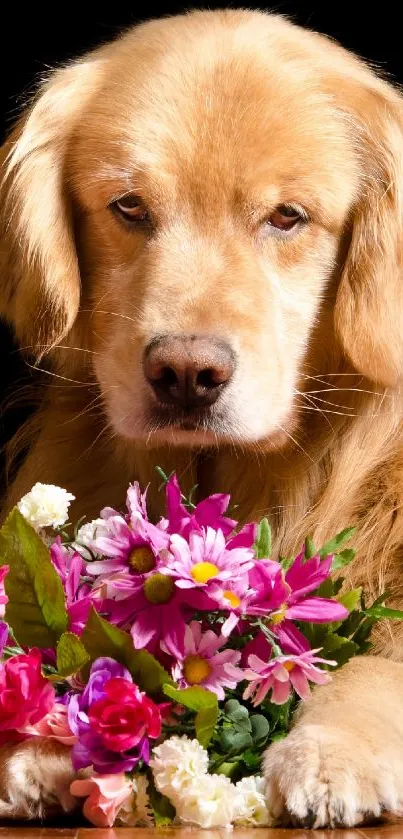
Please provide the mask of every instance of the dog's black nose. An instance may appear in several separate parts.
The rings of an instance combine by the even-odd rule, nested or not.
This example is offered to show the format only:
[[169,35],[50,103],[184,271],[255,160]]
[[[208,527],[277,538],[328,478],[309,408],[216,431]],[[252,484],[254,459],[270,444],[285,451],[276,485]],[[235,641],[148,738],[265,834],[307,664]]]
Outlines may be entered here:
[[193,335],[166,335],[151,341],[144,352],[144,373],[161,405],[174,405],[182,409],[187,410],[209,406],[215,402],[224,388],[229,384],[235,369],[235,353],[225,341],[214,337]]

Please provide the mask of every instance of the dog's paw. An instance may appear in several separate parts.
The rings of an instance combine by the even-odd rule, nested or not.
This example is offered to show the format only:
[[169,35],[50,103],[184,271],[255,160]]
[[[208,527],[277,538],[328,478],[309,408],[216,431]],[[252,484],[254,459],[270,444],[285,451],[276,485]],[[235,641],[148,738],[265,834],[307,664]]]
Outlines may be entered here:
[[265,776],[267,780],[267,798],[269,811],[279,824],[313,828],[326,827],[349,827],[377,819],[385,812],[401,815],[403,802],[403,758],[390,751],[387,744],[381,742],[375,750],[369,738],[360,737],[349,729],[343,730],[310,723],[298,726],[283,740],[273,744],[266,753],[264,761]]
[[0,751],[0,818],[21,819],[43,819],[61,812],[72,812],[77,806],[77,801],[70,793],[70,785],[75,776],[71,760],[71,749],[54,740],[35,737],[13,746],[5,746]]

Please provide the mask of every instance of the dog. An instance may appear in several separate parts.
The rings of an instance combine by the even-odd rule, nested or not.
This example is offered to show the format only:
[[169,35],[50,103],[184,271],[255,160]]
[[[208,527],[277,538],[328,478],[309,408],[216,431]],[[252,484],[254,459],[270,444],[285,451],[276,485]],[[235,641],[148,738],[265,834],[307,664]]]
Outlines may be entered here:
[[[309,533],[318,545],[346,525],[356,524],[356,556],[348,581],[373,595],[390,589],[392,604],[402,607],[403,511],[403,101],[397,89],[329,38],[301,29],[280,16],[245,10],[195,11],[139,25],[120,38],[50,74],[2,149],[1,308],[31,364],[46,372],[40,407],[18,443],[30,449],[8,493],[5,514],[37,480],[61,485],[76,495],[72,516],[96,515],[106,503],[122,504],[129,480],[151,485],[148,498],[153,516],[161,513],[161,496],[155,489],[155,465],[178,472],[185,492],[197,482],[201,497],[212,491],[231,492],[241,522],[269,515],[275,536],[272,556],[291,555]],[[353,826],[388,811],[398,815],[403,805],[403,636],[401,626],[385,624],[375,635],[374,655],[353,660],[301,707],[290,736],[270,747],[264,759],[270,812],[279,821],[307,826]],[[0,816],[32,817],[75,806],[67,791],[73,774],[67,750],[38,741],[3,749],[0,785]]]

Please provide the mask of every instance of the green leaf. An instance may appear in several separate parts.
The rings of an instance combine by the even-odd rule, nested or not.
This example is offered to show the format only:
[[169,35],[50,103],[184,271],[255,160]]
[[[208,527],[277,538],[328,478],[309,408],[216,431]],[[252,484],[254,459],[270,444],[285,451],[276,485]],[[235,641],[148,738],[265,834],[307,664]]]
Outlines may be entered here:
[[217,704],[199,711],[196,716],[195,721],[195,728],[196,736],[200,744],[205,748],[208,746],[215,731],[218,718],[218,702]]
[[362,587],[358,587],[358,588],[350,590],[337,597],[337,601],[343,605],[350,612],[356,609],[356,608],[360,602],[362,590]]
[[366,609],[364,612],[365,615],[372,618],[377,621],[383,619],[399,620],[403,620],[403,611],[390,608],[379,604],[380,605],[374,605]]
[[73,633],[69,632],[65,632],[60,638],[57,645],[57,658],[56,656],[58,674],[66,678],[77,673],[89,660],[89,656],[85,648],[79,638]]
[[96,610],[92,607],[85,627],[81,636],[81,640],[92,662],[101,657],[111,657],[126,667],[132,675],[133,679],[140,689],[152,694],[158,692],[165,683],[171,683],[172,681],[168,674],[155,658],[145,650],[136,650],[130,635],[114,626],[99,616]]
[[178,688],[171,684],[163,684],[163,691],[169,698],[189,709],[197,712],[197,711],[212,707],[213,705],[218,704],[216,695],[202,687],[198,686],[194,686],[183,689]]
[[191,710],[196,712],[195,725],[196,736],[202,746],[206,747],[210,741],[216,727],[218,718],[218,703],[217,696],[213,693],[199,686],[190,687],[183,689],[179,689],[170,684],[163,684],[163,691],[169,698]]
[[57,641],[68,626],[68,618],[65,606],[65,597],[61,581],[51,562],[48,549],[31,525],[26,521],[17,508],[13,509],[0,531],[0,566],[9,565],[9,571],[5,579],[5,590],[9,600],[6,608],[5,619],[12,629],[16,639],[23,646],[46,648],[55,646]]
[[313,541],[311,537],[307,537],[305,541],[305,555],[306,559],[310,559],[314,557],[316,555],[317,551]]
[[284,573],[289,570],[289,569],[292,565],[294,561],[294,557],[290,557],[288,558],[284,557],[280,557],[279,560],[281,566]]
[[229,778],[232,779],[239,774],[239,768],[240,766],[239,761],[225,761],[218,766],[215,770],[213,774],[224,775]]
[[[326,649],[326,654],[329,652],[331,659],[336,661],[338,668],[348,662],[347,661],[358,653],[359,649],[358,645],[354,641],[343,638],[339,638],[342,644],[336,648],[330,650]],[[340,636],[332,636],[336,639]],[[323,651],[320,655],[324,655]]]
[[147,790],[152,811],[154,816],[156,827],[160,827],[169,826],[173,821],[177,812],[168,798],[160,793],[156,788],[151,771],[147,774],[148,780],[148,785]]
[[254,742],[258,743],[266,739],[269,733],[270,728],[268,720],[263,715],[257,714],[253,714],[250,718],[251,725],[252,731],[252,737]]
[[248,749],[244,751],[241,757],[242,762],[251,770],[258,770],[260,766],[262,757],[262,753],[253,749]]
[[269,558],[271,554],[272,542],[271,529],[267,518],[263,518],[258,527],[258,533],[255,546],[256,555],[258,559],[265,558]]
[[319,556],[327,556],[338,552],[341,547],[353,536],[356,531],[356,527],[349,527],[340,532],[332,539],[325,543],[322,547],[318,552]]
[[334,591],[334,581],[329,577],[325,580],[324,580],[315,592],[315,596],[323,597],[328,599],[333,597],[335,592]]
[[355,557],[356,553],[354,549],[348,548],[334,555],[331,568],[331,571],[334,572],[340,569],[349,565]]

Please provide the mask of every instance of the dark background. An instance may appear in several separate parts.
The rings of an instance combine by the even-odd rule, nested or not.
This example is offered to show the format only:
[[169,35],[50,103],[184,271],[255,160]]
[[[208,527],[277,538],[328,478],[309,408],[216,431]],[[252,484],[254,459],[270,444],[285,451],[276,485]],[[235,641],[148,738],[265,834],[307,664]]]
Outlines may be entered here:
[[[70,4],[54,3],[46,7],[38,2],[23,6],[15,0],[0,15],[0,77],[3,85],[0,95],[0,134],[2,140],[34,86],[36,78],[44,71],[114,37],[121,29],[151,17],[180,12],[192,6],[172,3],[127,3],[115,0],[104,6],[105,11],[101,11],[101,2],[92,8],[83,2],[81,8]],[[353,0],[344,3],[327,0],[294,2],[285,0],[269,7],[274,10],[291,17],[298,23],[329,35],[377,65],[403,84],[403,47],[397,0],[371,4]],[[0,405],[5,406],[18,388],[25,369],[6,327],[0,323]],[[27,412],[21,408],[2,409],[0,416],[0,448],[14,431]],[[195,3],[198,7],[247,6],[249,3]],[[262,5],[251,2],[251,8],[269,8]],[[0,459],[0,483],[3,463]]]

